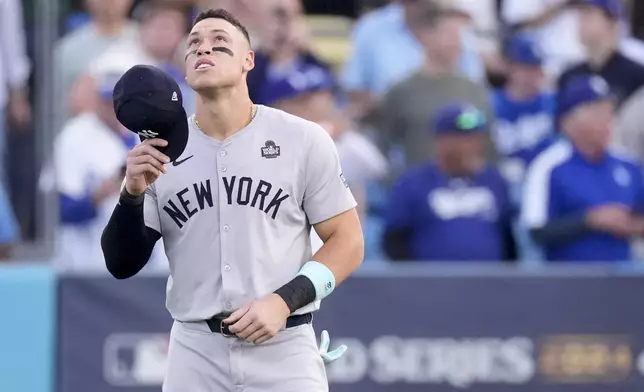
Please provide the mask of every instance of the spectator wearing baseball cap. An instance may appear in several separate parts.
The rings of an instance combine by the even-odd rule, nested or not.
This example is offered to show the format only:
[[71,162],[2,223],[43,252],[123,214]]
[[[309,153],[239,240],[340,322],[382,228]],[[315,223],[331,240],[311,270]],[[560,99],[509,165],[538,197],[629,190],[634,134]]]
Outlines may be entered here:
[[[353,125],[337,106],[334,93],[336,85],[334,78],[325,68],[314,65],[302,65],[295,72],[278,79],[273,79],[266,83],[259,92],[261,99],[268,105],[319,124],[325,128],[334,139],[343,170],[343,174],[354,196],[358,200],[359,212],[364,221],[367,212],[368,204],[366,189],[368,184],[384,177],[388,169],[388,164],[386,159],[376,146],[366,137],[353,129]],[[367,257],[376,252],[367,245]],[[321,245],[313,231],[314,244]]]
[[617,262],[631,260],[629,240],[644,235],[644,187],[640,168],[634,162],[608,149],[615,108],[615,98],[606,81],[597,76],[581,76],[569,82],[559,94],[557,108],[557,121],[565,139],[557,142],[538,156],[528,170],[524,191],[521,222],[529,228],[533,238],[543,247],[546,259],[553,262]]
[[555,95],[545,88],[545,74],[542,66],[543,56],[539,47],[532,37],[527,35],[518,35],[511,38],[506,45],[505,52],[509,79],[504,87],[493,91],[493,105],[497,120],[492,129],[492,139],[500,156],[501,171],[509,182],[518,187],[522,181],[525,169],[532,159],[550,143],[554,133],[553,120],[555,109]]
[[383,244],[385,250],[391,260],[440,261],[489,261],[514,260],[516,255],[511,226],[512,214],[505,181],[496,169],[486,163],[484,148],[489,125],[483,112],[468,103],[451,103],[440,108],[429,131],[436,135],[436,158],[406,172],[393,187],[386,215],[386,223]]
[[587,51],[587,60],[565,71],[559,79],[558,86],[560,90],[571,80],[577,76],[591,74],[598,75],[606,80],[615,96],[618,107],[637,90],[644,85],[644,66],[629,58],[620,51],[620,44],[622,36],[622,27],[626,14],[621,0],[585,0],[581,6],[580,21],[580,27],[579,31],[581,40]]

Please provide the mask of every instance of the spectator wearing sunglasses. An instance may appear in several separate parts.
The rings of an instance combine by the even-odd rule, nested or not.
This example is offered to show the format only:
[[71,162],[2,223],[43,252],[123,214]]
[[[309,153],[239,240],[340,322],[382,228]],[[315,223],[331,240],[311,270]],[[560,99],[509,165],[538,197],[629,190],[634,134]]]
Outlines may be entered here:
[[483,112],[468,103],[453,103],[442,107],[436,115],[431,132],[435,134],[436,158],[407,172],[395,183],[389,199],[383,243],[384,250],[392,260],[407,261],[488,261],[515,260],[516,252],[512,228],[512,211],[505,181],[495,168],[487,164],[485,157],[485,144],[488,125]]

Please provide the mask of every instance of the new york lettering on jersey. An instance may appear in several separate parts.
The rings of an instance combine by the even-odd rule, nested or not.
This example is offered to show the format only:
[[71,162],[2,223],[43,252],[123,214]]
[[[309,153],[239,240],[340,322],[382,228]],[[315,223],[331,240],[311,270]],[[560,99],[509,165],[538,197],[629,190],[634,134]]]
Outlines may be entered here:
[[[275,220],[282,204],[290,195],[280,188],[263,179],[255,179],[245,176],[240,177],[234,176],[221,177],[221,183],[226,193],[226,204],[231,205],[248,206],[260,210]],[[173,221],[181,229],[191,218],[204,209],[214,207],[211,181],[218,181],[214,179],[206,179],[206,180],[191,184],[178,192],[164,204],[163,210]]]

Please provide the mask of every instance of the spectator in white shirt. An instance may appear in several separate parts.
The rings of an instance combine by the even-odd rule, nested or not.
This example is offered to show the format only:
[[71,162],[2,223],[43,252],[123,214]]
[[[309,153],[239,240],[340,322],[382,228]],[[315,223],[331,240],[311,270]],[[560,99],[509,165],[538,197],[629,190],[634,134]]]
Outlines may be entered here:
[[55,48],[54,59],[54,65],[56,74],[54,95],[58,104],[55,113],[54,130],[58,131],[67,119],[85,110],[92,110],[93,96],[96,92],[91,89],[91,83],[80,83],[88,81],[78,79],[88,71],[91,63],[108,49],[111,45],[136,39],[138,32],[136,25],[127,18],[132,5],[132,0],[85,0],[85,5],[91,16],[91,22],[83,27],[76,30],[62,38]]
[[[30,73],[30,64],[26,52],[26,46],[21,0],[1,0],[0,5],[0,161],[4,162],[6,137],[5,132],[5,120],[8,119],[15,127],[24,127],[31,121],[31,111],[27,91],[27,84]],[[0,164],[0,182],[4,181],[4,164]]]
[[[55,187],[59,196],[61,221],[59,231],[57,255],[55,262],[60,269],[105,271],[104,259],[100,245],[100,237],[118,200],[120,190],[124,176],[125,164],[128,152],[138,141],[136,135],[123,127],[117,119],[113,108],[112,93],[117,80],[128,68],[117,70],[104,70],[103,74],[98,76],[99,98],[96,112],[86,112],[69,120],[54,142],[54,167]],[[157,260],[152,262],[154,266],[160,267],[159,258],[155,256]]]

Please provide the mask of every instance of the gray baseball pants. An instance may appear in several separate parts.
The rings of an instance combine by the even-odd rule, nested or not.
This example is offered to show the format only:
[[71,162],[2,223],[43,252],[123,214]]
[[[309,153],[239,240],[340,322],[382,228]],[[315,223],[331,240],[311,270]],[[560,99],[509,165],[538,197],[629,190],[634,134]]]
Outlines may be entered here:
[[280,331],[274,338],[260,345],[256,345],[233,337],[225,337],[217,333],[212,333],[205,322],[195,323],[184,323],[175,321],[171,331],[167,369],[162,391],[167,392],[328,392],[328,385],[324,364],[319,354],[315,333],[311,324],[305,324]]

